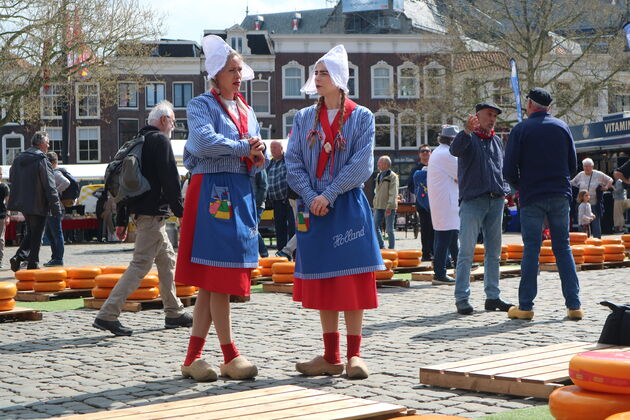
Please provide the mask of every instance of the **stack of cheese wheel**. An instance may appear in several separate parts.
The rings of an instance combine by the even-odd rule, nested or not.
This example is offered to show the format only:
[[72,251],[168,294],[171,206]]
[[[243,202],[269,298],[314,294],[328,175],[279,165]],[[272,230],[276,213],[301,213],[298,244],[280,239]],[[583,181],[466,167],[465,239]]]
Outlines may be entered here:
[[552,242],[551,239],[546,239],[542,241],[542,246],[545,247],[550,247],[552,246]]
[[484,262],[485,254],[485,250],[483,245],[481,244],[476,244],[475,247],[473,258],[473,262],[478,263],[482,263]]
[[[604,251],[604,261],[606,262],[625,261],[625,247],[622,243],[611,244],[607,243],[603,245]],[[620,242],[622,240],[617,240]]]
[[569,235],[570,244],[573,245],[583,245],[588,238],[587,234],[582,232],[570,232]]
[[251,278],[257,278],[262,276],[261,268],[259,266],[258,268],[252,269],[251,274],[250,273]]
[[383,259],[385,267],[386,265],[386,270],[378,271],[375,272],[376,280],[387,280],[391,279],[394,275],[394,273],[392,269],[393,267],[393,263],[392,261],[388,259]]
[[265,257],[259,259],[259,263],[260,269],[262,276],[267,277],[271,277],[273,273],[271,268],[274,263],[283,262],[288,262],[288,259],[285,257]]
[[601,246],[603,243],[601,239],[592,237],[594,238],[589,238],[586,240],[585,240],[584,244],[589,245],[597,246]]
[[500,257],[501,261],[506,261],[508,258],[508,246],[506,245],[502,245],[501,250],[501,255]]
[[604,419],[614,414],[630,410],[630,397],[626,394],[615,394],[590,391],[574,385],[558,388],[549,396],[549,410],[556,420],[597,419]]
[[176,296],[179,297],[185,297],[192,296],[196,293],[198,289],[197,287],[176,282],[175,284],[176,288]]
[[574,259],[575,264],[582,264],[585,262],[584,255],[585,251],[584,250],[585,246],[581,245],[571,245],[572,254]]
[[44,269],[46,270],[41,270],[35,273],[34,278],[35,282],[32,289],[37,292],[55,292],[64,290],[66,288],[66,284],[65,280],[68,275],[64,269]]
[[14,276],[18,281],[16,284],[17,290],[22,291],[32,291],[34,286],[35,279],[34,277],[36,272],[44,271],[40,269],[31,269],[29,270],[20,270],[16,272]]
[[0,282],[0,311],[7,311],[12,310],[15,306],[15,297],[17,293],[17,288],[15,284],[11,282]]
[[388,259],[392,262],[392,268],[394,268],[398,267],[399,263],[398,258],[398,253],[394,250],[384,249],[380,249],[381,255],[383,260]]
[[507,245],[508,249],[508,259],[511,260],[522,260],[523,252],[524,247],[523,244],[509,244]]
[[101,268],[93,266],[94,267],[72,267],[67,269],[68,278],[67,282],[69,287],[72,289],[90,289],[95,287],[95,277],[101,274],[102,272]]
[[625,234],[620,236],[623,244],[624,245],[627,252],[630,252],[630,234]]
[[422,254],[422,250],[401,250],[397,252],[398,266],[403,267],[416,267],[420,265]]
[[272,275],[272,279],[274,283],[293,283],[294,280],[295,264],[294,262],[276,262],[271,265]]
[[542,246],[540,250],[539,261],[539,263],[544,264],[555,264],[556,262],[555,256],[551,247],[552,246]]
[[[139,287],[126,298],[129,300],[149,300],[157,298],[159,295],[159,281],[157,276],[152,274],[147,274],[141,281]],[[99,299],[104,299],[110,296],[111,291],[123,274],[121,273],[111,273],[107,274],[100,274],[94,278],[95,286],[92,290],[92,297]]]
[[584,259],[585,263],[603,263],[604,259],[605,247],[601,246],[588,245],[584,247]]

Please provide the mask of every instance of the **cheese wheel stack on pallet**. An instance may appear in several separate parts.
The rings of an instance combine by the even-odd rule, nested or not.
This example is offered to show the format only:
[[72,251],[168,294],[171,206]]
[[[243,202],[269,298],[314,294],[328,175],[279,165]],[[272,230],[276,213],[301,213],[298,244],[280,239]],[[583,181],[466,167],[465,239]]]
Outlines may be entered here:
[[585,261],[584,256],[585,252],[584,247],[583,245],[571,245],[572,254],[574,259],[575,264],[583,264]]
[[17,288],[15,284],[11,282],[0,282],[0,311],[9,311],[15,308],[15,297],[17,293]]
[[294,283],[295,262],[276,262],[271,265],[272,275],[272,281],[275,283]]
[[524,247],[523,244],[508,244],[507,246],[508,258],[510,260],[522,260],[523,252]]
[[20,270],[14,273],[14,277],[18,280],[16,284],[17,290],[22,291],[32,291],[34,286],[35,281],[35,273],[44,270],[38,269],[30,269],[26,270]]
[[593,238],[588,238],[584,243],[585,245],[602,246],[603,244],[602,239],[591,237]]
[[56,292],[64,290],[66,286],[67,271],[63,269],[45,269],[34,273],[34,281],[33,290],[37,292]]
[[376,280],[387,280],[391,279],[394,275],[393,268],[393,263],[392,261],[388,259],[383,259],[384,263],[386,267],[386,270],[378,271],[375,272]]
[[500,260],[502,261],[506,261],[508,258],[508,246],[506,245],[502,245],[501,250]]
[[[159,297],[159,281],[157,276],[148,273],[141,281],[139,287],[126,298],[129,300],[150,300]],[[122,273],[99,274],[94,280],[96,285],[92,290],[92,296],[97,299],[106,299],[110,294],[113,288],[122,276]]]
[[604,258],[605,248],[602,246],[588,245],[584,247],[584,259],[585,263],[604,263]]
[[72,289],[89,289],[95,287],[95,277],[103,273],[103,268],[99,267],[71,267],[67,269],[68,278],[67,282],[68,286]]
[[619,243],[613,244],[603,244],[604,252],[604,262],[613,262],[624,261],[626,256],[625,255],[625,246],[621,242],[619,239]]
[[586,240],[588,239],[588,237],[586,233],[580,232],[570,232],[569,235],[570,245],[584,245]]
[[420,265],[422,254],[422,250],[401,250],[397,252],[398,267],[416,267]]
[[259,259],[259,263],[261,275],[265,277],[271,277],[273,273],[271,268],[274,263],[281,262],[288,262],[288,259],[285,257],[265,257]]
[[625,235],[621,235],[621,239],[624,246],[627,252],[630,252],[630,234],[623,234]]
[[556,263],[556,259],[552,249],[551,246],[542,246],[540,250],[539,261],[539,263],[544,264],[554,264]]
[[392,268],[394,268],[398,267],[399,263],[398,257],[398,253],[394,250],[385,249],[381,249],[380,251],[383,260],[387,259],[391,261],[392,263]]
[[177,282],[175,283],[176,289],[176,296],[179,297],[184,297],[193,296],[198,290],[198,288],[194,286],[182,284]]
[[478,263],[483,263],[485,258],[485,249],[483,245],[481,244],[476,244],[475,247],[473,258],[473,262]]

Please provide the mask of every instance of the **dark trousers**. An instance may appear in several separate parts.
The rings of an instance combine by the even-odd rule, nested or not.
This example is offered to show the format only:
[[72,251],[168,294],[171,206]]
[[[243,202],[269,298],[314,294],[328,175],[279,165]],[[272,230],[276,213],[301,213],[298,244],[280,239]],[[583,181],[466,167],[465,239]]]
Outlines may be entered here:
[[433,259],[434,231],[432,224],[430,212],[418,206],[417,205],[417,210],[419,215],[421,236],[422,250],[422,260],[429,261]]
[[435,239],[434,248],[434,258],[433,260],[434,272],[437,277],[446,277],[446,272],[447,258],[449,254],[454,258],[457,258],[458,252],[458,230],[449,230],[447,231],[435,231],[434,234]]
[[[259,256],[264,258],[268,257],[268,251],[263,238],[259,229],[258,234],[258,244]],[[260,223],[262,212],[263,214],[264,208],[260,207],[257,207],[257,222]]]
[[283,200],[273,200],[275,231],[278,250],[282,250],[286,245],[288,241],[295,233],[295,221],[292,209],[288,199]]
[[39,253],[46,220],[46,216],[34,215],[25,215],[26,230],[26,234],[23,238],[15,256],[19,261],[28,261],[28,268],[33,268],[37,267],[39,260]]

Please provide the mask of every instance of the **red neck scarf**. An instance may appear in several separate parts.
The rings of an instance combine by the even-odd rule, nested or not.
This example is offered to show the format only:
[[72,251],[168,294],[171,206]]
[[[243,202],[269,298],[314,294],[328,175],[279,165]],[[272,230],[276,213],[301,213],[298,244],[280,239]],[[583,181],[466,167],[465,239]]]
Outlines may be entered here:
[[[222,101],[218,93],[215,89],[212,89],[211,92],[219,104],[226,113],[230,118],[236,127],[238,131],[240,139],[245,139],[249,137],[248,128],[248,117],[247,113],[243,112],[237,103],[238,117],[231,112],[225,105]],[[234,100],[240,99],[247,108],[250,108],[244,97],[238,92],[234,95]],[[248,173],[251,169],[252,161],[244,157],[241,157],[241,160],[245,161],[247,165]]]
[[[339,121],[341,112],[338,112],[331,125],[328,118],[328,111],[325,102],[320,109],[319,118],[325,137],[319,157],[316,175],[318,179],[322,177],[328,160],[331,159],[330,172],[332,178],[335,151],[344,149],[346,142],[339,130]],[[350,115],[356,107],[358,105],[347,97],[343,105],[344,109],[344,123],[347,122]]]
[[495,132],[496,131],[492,130],[489,132],[486,131],[480,128],[479,129],[474,131],[475,134],[479,137],[483,139],[489,139],[494,137],[495,136]]

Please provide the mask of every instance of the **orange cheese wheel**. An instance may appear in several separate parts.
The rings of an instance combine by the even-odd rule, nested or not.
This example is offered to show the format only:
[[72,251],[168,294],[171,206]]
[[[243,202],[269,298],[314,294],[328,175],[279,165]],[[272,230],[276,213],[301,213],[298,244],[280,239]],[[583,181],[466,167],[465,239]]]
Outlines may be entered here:
[[271,268],[269,267],[265,267],[260,269],[262,276],[268,277],[272,275],[273,273]]
[[554,254],[552,248],[549,246],[542,246],[540,250],[540,255],[543,256],[554,256]]
[[0,282],[0,300],[3,299],[10,299],[14,298],[17,293],[17,288],[15,284],[11,282]]
[[420,259],[422,256],[422,251],[420,250],[401,250],[396,252],[399,259]]
[[485,254],[474,254],[473,257],[473,262],[478,263],[483,263],[485,258]]
[[585,244],[590,245],[601,246],[602,244],[602,240],[598,238],[588,238],[585,242]]
[[524,245],[522,244],[507,244],[508,249],[508,253],[514,253],[512,252],[522,253],[524,249]]
[[504,261],[508,259],[508,253],[506,252],[502,252],[500,256],[500,258],[503,262]]
[[618,238],[602,238],[601,241],[602,241],[602,245],[622,245],[623,242],[622,239]]
[[547,264],[556,262],[555,256],[541,255],[539,257],[539,262],[542,263],[547,263]]
[[630,249],[630,241],[624,241],[623,244],[626,250]]
[[573,256],[583,256],[585,253],[585,251],[583,247],[576,247],[572,246],[571,249]]
[[416,267],[420,265],[420,258],[416,258],[408,259],[399,258],[398,261],[398,266],[403,267]]
[[64,290],[66,288],[66,284],[64,280],[53,281],[35,282],[33,287],[34,291],[41,292],[52,292]]
[[0,299],[0,311],[9,311],[13,309],[14,309],[16,303],[14,299],[12,298],[8,298],[10,299]]
[[68,278],[94,278],[102,273],[100,267],[76,267],[68,270]]
[[587,263],[603,263],[604,261],[604,255],[590,255],[586,254],[588,255],[584,255],[584,262]]
[[391,260],[387,259],[383,259],[384,264],[387,270],[388,270],[392,269],[393,265],[393,262]]
[[598,352],[593,351],[576,354],[570,361],[569,366],[569,375],[575,385],[587,390],[609,393],[630,394],[630,352],[617,351],[605,352]]
[[604,261],[607,262],[613,262],[624,261],[625,259],[625,254],[623,253],[610,254],[606,253],[605,255],[604,253]]
[[622,241],[626,242],[630,242],[630,234],[622,234],[624,235],[620,235],[622,236],[620,237]]
[[37,269],[32,269],[30,270],[20,270],[16,272],[14,276],[17,280],[26,281],[34,281],[36,277],[34,277],[37,272],[43,271],[45,270]]
[[272,281],[275,283],[293,283],[294,279],[293,274],[274,274],[276,273],[272,274]]
[[587,240],[588,238],[587,234],[583,232],[571,232],[570,231],[569,236],[570,241],[581,242],[583,242]]
[[380,252],[383,259],[389,259],[393,261],[394,260],[398,259],[398,253],[394,250],[385,249],[381,249]]
[[159,285],[159,280],[157,276],[147,274],[141,281],[139,287],[142,288],[158,287]]
[[251,278],[256,278],[261,276],[262,274],[260,270],[261,269],[253,269],[250,274],[251,276]]
[[16,284],[17,290],[22,291],[29,291],[33,290],[33,287],[35,282],[33,281],[18,281]]
[[96,286],[95,281],[94,279],[67,279],[66,282],[67,286],[71,289],[91,289],[95,287]]
[[552,246],[552,242],[551,239],[546,239],[542,241],[542,246],[545,247],[550,247]]
[[608,417],[604,420],[630,420],[630,411],[625,411],[627,412],[618,413]]
[[60,269],[45,269],[47,270],[42,270],[34,274],[34,279],[36,282],[51,281],[56,281],[65,280],[67,276],[66,270]]
[[476,255],[481,254],[481,255],[485,254],[485,249],[483,244],[477,244],[475,245],[474,254]]
[[177,285],[176,286],[176,296],[180,297],[191,296],[195,294],[196,290],[195,286]]
[[293,274],[295,270],[295,263],[293,262],[282,262],[280,263],[274,263],[271,267],[273,275],[274,274]]
[[376,271],[375,273],[377,281],[378,280],[385,280],[390,279],[394,276],[394,272],[391,270],[386,270],[382,271]]
[[392,261],[392,267],[394,268],[398,267],[399,263],[399,261],[396,257],[396,259],[390,261]]
[[100,274],[93,279],[97,287],[106,288],[113,288],[121,277],[123,274]]
[[129,300],[148,300],[157,298],[159,295],[159,289],[156,287],[140,287],[130,294],[127,298]]
[[613,254],[624,253],[625,251],[625,246],[621,244],[605,244],[607,245],[603,245],[603,246],[605,250],[605,254]]
[[264,258],[260,258],[259,261],[259,265],[264,268],[271,268],[274,263],[283,262],[288,262],[288,259],[285,257],[266,257]]
[[549,409],[556,420],[604,419],[608,416],[621,412],[630,410],[630,399],[627,394],[615,394],[589,391],[574,385],[559,388],[552,392],[549,398]]
[[125,272],[128,267],[126,266],[105,266],[101,268],[101,274],[121,274]]
[[602,246],[596,246],[592,245],[594,246],[588,246],[584,248],[584,255],[603,255],[605,252],[605,248]]
[[507,253],[508,251],[508,246],[504,244],[501,247],[501,253]]
[[585,257],[582,255],[578,256],[574,256],[574,260],[575,264],[584,264],[585,262]]
[[518,260],[522,260],[523,254],[522,252],[517,252],[509,251],[508,254],[508,259]]
[[93,297],[97,299],[104,299],[108,298],[113,288],[109,288],[99,287],[98,286],[93,288],[91,292]]

